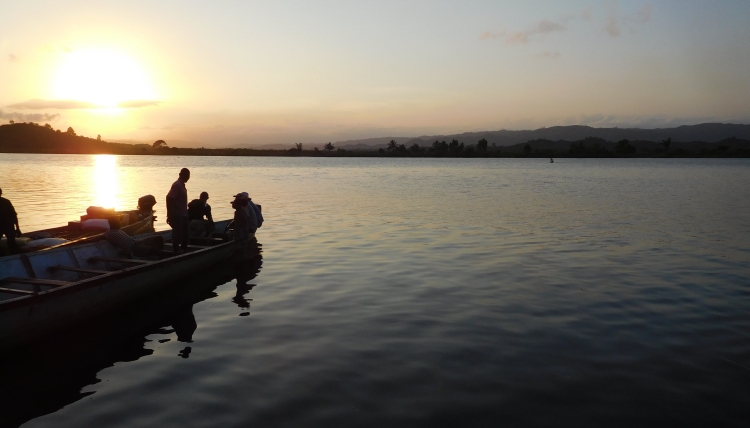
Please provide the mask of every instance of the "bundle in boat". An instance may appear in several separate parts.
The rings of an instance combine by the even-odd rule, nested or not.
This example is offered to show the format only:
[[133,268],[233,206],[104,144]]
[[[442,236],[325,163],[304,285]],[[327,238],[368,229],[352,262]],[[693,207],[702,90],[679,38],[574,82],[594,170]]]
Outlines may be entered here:
[[[81,217],[81,230],[92,230],[96,227],[102,230],[119,229],[125,227],[138,220],[137,213],[117,212],[112,208],[106,208],[94,206],[87,207],[87,214]],[[109,223],[107,228],[100,222],[92,223],[91,220],[105,220]]]

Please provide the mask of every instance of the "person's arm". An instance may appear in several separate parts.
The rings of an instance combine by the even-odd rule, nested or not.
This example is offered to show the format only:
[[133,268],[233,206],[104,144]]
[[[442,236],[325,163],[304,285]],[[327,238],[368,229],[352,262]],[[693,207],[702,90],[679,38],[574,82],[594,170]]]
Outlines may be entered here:
[[175,205],[176,201],[174,195],[174,184],[173,184],[168,193],[166,197],[166,202],[167,218],[166,220],[167,224],[170,224],[170,219],[175,209]]
[[16,212],[14,208],[11,203],[11,209],[13,213],[15,227],[18,235],[22,234],[21,233],[18,217]]
[[213,223],[212,213],[211,212],[211,206],[207,204],[206,203],[206,208],[205,213],[207,220],[211,223]]

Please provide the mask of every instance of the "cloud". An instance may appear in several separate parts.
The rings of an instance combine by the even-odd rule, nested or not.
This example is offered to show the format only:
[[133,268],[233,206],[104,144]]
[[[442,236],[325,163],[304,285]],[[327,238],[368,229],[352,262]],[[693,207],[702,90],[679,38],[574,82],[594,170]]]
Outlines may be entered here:
[[565,26],[558,22],[547,20],[542,20],[523,31],[509,32],[505,31],[497,32],[485,31],[480,34],[480,40],[500,39],[504,39],[507,45],[518,44],[527,44],[530,40],[536,36],[542,37],[550,33],[561,32],[566,30]]
[[11,54],[8,55],[8,60],[11,62],[18,62],[19,60],[19,58],[15,55],[11,53]]
[[157,106],[160,102],[145,100],[131,100],[129,101],[125,101],[118,104],[118,108],[137,108],[153,106]]
[[632,34],[634,31],[634,24],[645,24],[651,21],[653,13],[653,8],[651,4],[645,4],[635,13],[621,15],[617,10],[617,3],[609,6],[610,10],[607,23],[604,29],[612,38],[619,38],[623,33],[623,28]]
[[83,109],[100,108],[94,104],[88,102],[73,100],[53,100],[33,99],[28,101],[9,105],[6,107],[16,109],[29,109],[33,110],[50,109]]
[[615,16],[610,16],[609,21],[605,28],[606,31],[610,36],[615,38],[620,36],[621,32],[617,17]]
[[560,53],[556,51],[546,51],[544,52],[539,54],[538,56],[539,58],[548,59],[557,59],[561,57]]
[[[574,25],[581,22],[596,19],[591,9],[586,9],[579,13],[567,15],[555,20],[544,19],[535,23],[524,30],[516,31],[485,31],[480,34],[480,40],[504,40],[506,45],[527,44],[531,42],[544,39],[547,35],[568,30],[568,25]],[[613,38],[618,38],[625,32],[633,33],[636,24],[645,24],[651,21],[653,14],[653,5],[646,3],[638,11],[632,10],[627,14],[618,13],[618,2],[606,2],[604,7],[608,12],[603,30]]]
[[648,22],[650,21],[652,16],[653,10],[652,6],[650,4],[646,4],[638,11],[636,15],[637,17],[636,19],[640,22]]
[[59,118],[61,114],[40,114],[42,113],[30,114],[16,113],[14,112],[10,113],[6,113],[0,110],[0,119],[12,120],[16,121],[25,122],[29,121],[34,122],[46,122],[53,121]]

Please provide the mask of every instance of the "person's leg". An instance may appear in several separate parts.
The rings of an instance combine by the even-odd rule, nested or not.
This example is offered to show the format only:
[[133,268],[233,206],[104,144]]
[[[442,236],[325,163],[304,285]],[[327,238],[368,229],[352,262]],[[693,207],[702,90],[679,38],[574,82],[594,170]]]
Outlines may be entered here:
[[211,237],[215,229],[215,227],[214,223],[210,221],[206,221],[205,228],[205,236],[207,237]]
[[170,218],[170,221],[172,229],[172,241],[174,254],[179,254],[180,250],[180,245],[182,242],[184,235],[182,231],[185,226],[183,218],[179,216],[175,216],[174,218]]
[[189,244],[190,237],[189,228],[189,221],[187,217],[183,217],[183,223],[184,225],[182,233],[183,235],[183,239],[181,245],[182,251],[184,252],[186,251]]
[[0,240],[4,234],[7,239],[7,243],[9,251],[11,255],[21,253],[15,240],[16,232],[13,228],[8,230],[3,230],[0,234]]

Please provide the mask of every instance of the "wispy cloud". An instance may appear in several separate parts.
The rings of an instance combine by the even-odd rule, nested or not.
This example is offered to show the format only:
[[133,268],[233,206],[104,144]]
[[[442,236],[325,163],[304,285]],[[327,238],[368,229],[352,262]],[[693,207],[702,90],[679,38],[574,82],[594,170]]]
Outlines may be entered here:
[[118,108],[137,108],[153,106],[157,106],[160,102],[145,100],[131,100],[129,101],[125,101],[118,104]]
[[610,36],[615,38],[621,36],[621,30],[619,25],[617,16],[609,16],[608,24],[605,26],[605,30]]
[[[544,19],[533,24],[523,30],[511,31],[506,29],[498,31],[485,31],[480,34],[480,40],[503,40],[506,45],[524,45],[536,41],[540,41],[550,34],[563,32],[569,29],[569,25],[597,19],[591,9],[586,9],[579,13],[567,15],[556,20]],[[613,38],[621,37],[625,30],[633,31],[633,24],[644,24],[650,22],[653,15],[653,8],[651,4],[645,4],[638,10],[625,15],[618,12],[618,3],[604,3],[604,7],[607,12],[606,17],[606,22],[603,27],[604,31]],[[603,19],[600,15],[598,19]]]
[[637,12],[630,14],[622,15],[618,12],[616,3],[607,6],[609,12],[604,31],[613,38],[619,38],[623,33],[623,28],[628,29],[631,33],[635,31],[631,24],[644,24],[650,22],[653,14],[653,8],[651,4],[644,4]]
[[544,52],[539,54],[537,58],[548,59],[553,59],[551,60],[557,59],[561,57],[560,53],[556,51],[546,51]]
[[0,119],[19,121],[26,122],[26,121],[37,122],[46,122],[53,121],[59,118],[61,114],[44,114],[38,113],[26,114],[13,112],[7,113],[0,109]]
[[[55,100],[33,99],[28,101],[9,105],[5,107],[15,109],[28,109],[33,110],[56,109],[64,110],[69,109],[97,109],[105,107],[88,102],[75,100]],[[159,102],[147,100],[130,100],[119,103],[116,107],[121,108],[130,109],[147,107],[159,105]]]
[[524,30],[520,31],[509,32],[505,30],[498,32],[486,31],[480,34],[480,40],[503,39],[507,45],[520,44],[527,44],[531,40],[537,37],[542,38],[546,35],[552,33],[565,31],[566,27],[559,22],[548,20],[542,20]]
[[29,109],[33,110],[54,109],[86,109],[99,108],[99,106],[88,102],[73,100],[53,100],[33,99],[28,101],[9,105],[6,107],[16,109]]
[[19,60],[19,59],[16,55],[11,53],[11,54],[8,55],[8,60],[11,62],[18,62]]
[[646,4],[637,12],[636,16],[638,21],[643,22],[649,22],[651,19],[653,11],[653,9],[652,5],[648,4]]

